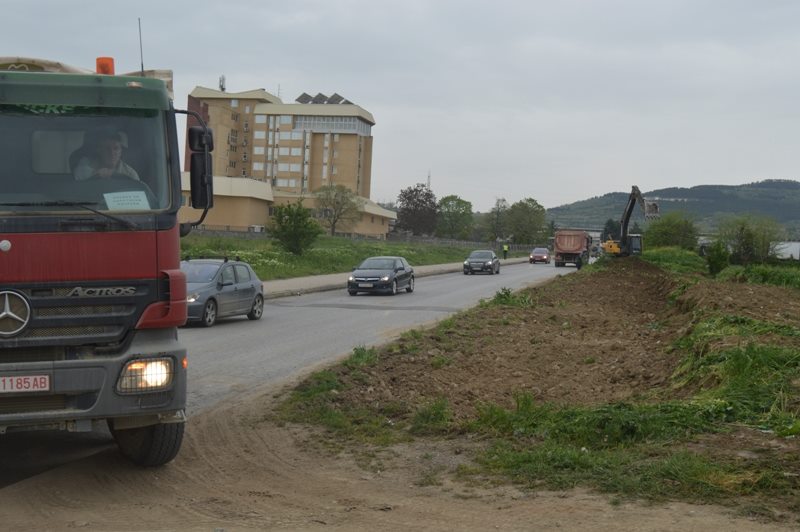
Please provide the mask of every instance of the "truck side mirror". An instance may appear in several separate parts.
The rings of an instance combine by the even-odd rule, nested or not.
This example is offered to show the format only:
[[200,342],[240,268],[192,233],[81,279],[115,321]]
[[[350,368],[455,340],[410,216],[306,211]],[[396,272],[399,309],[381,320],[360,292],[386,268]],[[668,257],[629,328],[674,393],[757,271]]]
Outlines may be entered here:
[[210,153],[213,149],[213,131],[209,128],[205,129],[198,126],[191,126],[188,132],[189,149],[193,152],[190,156],[190,171],[191,203],[193,208],[213,208],[213,188],[212,161]]

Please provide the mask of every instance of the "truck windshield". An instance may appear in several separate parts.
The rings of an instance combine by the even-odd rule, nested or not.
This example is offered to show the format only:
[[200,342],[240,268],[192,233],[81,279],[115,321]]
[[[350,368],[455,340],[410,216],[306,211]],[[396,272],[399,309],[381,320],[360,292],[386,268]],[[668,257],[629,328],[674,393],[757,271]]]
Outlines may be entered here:
[[170,207],[170,183],[164,118],[158,110],[63,106],[0,105],[0,212],[28,213],[58,211],[87,212],[80,205],[90,205],[97,210],[134,213],[158,211]]

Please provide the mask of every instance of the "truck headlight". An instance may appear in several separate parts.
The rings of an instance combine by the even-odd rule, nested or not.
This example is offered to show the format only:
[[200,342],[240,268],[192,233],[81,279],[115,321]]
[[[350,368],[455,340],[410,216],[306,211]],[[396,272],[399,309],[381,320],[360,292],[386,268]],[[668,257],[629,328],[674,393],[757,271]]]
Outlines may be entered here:
[[172,383],[174,375],[173,362],[172,358],[156,358],[140,359],[129,361],[123,369],[117,383],[117,391],[121,393],[129,393],[159,391],[168,388]]

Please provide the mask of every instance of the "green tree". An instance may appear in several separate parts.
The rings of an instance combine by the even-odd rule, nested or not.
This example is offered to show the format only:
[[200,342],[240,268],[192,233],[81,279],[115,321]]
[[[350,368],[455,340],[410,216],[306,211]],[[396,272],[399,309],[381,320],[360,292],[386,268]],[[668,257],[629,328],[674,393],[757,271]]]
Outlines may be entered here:
[[495,205],[488,214],[485,220],[486,224],[486,232],[489,239],[494,240],[503,240],[507,237],[506,221],[506,217],[509,207],[508,202],[503,198],[497,198],[495,204]]
[[358,196],[350,189],[342,185],[331,184],[320,188],[315,192],[317,200],[317,207],[320,214],[320,223],[329,230],[331,236],[335,235],[337,228],[341,230],[347,230],[360,220],[364,203],[363,199]]
[[506,214],[506,225],[509,235],[513,235],[512,238],[513,242],[519,244],[534,244],[542,241],[546,234],[545,213],[545,209],[534,199],[528,197],[523,200],[516,202],[509,207]]
[[308,209],[303,206],[302,200],[298,200],[296,203],[274,207],[270,231],[272,235],[285,250],[296,255],[300,255],[310,247],[323,230],[312,218]]
[[438,203],[438,214],[436,230],[436,234],[441,237],[460,239],[465,239],[469,238],[472,232],[473,224],[473,219],[472,206],[471,202],[464,200],[455,195],[450,195],[440,199]]
[[669,212],[660,218],[650,222],[644,236],[647,247],[670,246],[677,246],[689,250],[693,250],[697,248],[697,242],[698,232],[697,228],[693,222],[683,214],[678,212]]
[[727,217],[720,222],[718,228],[718,238],[730,251],[730,263],[744,265],[764,262],[768,258],[775,255],[775,247],[777,242],[783,239],[784,232],[781,226],[773,219],[766,217],[750,215],[743,215],[732,217]]
[[426,184],[417,184],[416,186],[403,189],[397,197],[397,228],[411,231],[414,235],[433,234],[436,228],[437,214],[437,201],[435,195]]

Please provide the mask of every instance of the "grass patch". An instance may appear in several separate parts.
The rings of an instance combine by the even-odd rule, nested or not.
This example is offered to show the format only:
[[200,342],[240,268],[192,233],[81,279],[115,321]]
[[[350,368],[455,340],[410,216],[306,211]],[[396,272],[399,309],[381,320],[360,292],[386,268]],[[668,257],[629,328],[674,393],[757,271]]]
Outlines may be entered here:
[[676,499],[705,502],[716,501],[734,495],[748,495],[755,491],[785,495],[792,487],[791,481],[774,472],[764,471],[733,463],[718,462],[686,451],[671,451],[655,447],[642,447],[632,450],[611,449],[592,452],[584,448],[547,442],[534,447],[516,446],[506,442],[498,442],[480,458],[480,462],[490,470],[507,475],[517,482],[530,487],[544,487],[550,489],[568,489],[580,485],[625,496],[655,500]]
[[462,262],[472,248],[445,247],[417,243],[395,242],[372,240],[352,240],[339,237],[321,236],[312,247],[301,256],[296,256],[281,249],[274,240],[267,237],[257,238],[215,237],[193,233],[181,239],[181,256],[238,256],[250,264],[262,280],[284,279],[303,276],[348,272],[367,257],[381,255],[403,255],[413,266]]
[[702,402],[674,402],[654,404],[633,404],[625,403],[602,405],[595,407],[558,407],[548,404],[536,404],[530,394],[521,394],[516,397],[515,409],[509,410],[493,405],[485,405],[480,409],[477,419],[468,426],[473,431],[506,438],[524,438],[570,445],[590,449],[598,449],[642,443],[669,443],[685,439],[694,434],[716,430],[715,424],[730,419],[729,406],[722,401],[710,400]]
[[773,265],[759,264],[761,265],[737,266],[730,266],[721,271],[716,278],[723,280],[790,287],[796,288],[800,289],[800,269],[789,265]]
[[504,287],[495,293],[492,299],[483,304],[521,307],[529,307],[534,305],[533,301],[529,293],[523,291],[515,292],[508,288]]
[[706,261],[695,252],[676,247],[661,247],[659,248],[645,249],[641,258],[660,267],[665,270],[675,273],[684,274],[704,274],[707,270]]
[[353,349],[351,356],[342,364],[346,367],[350,369],[372,366],[376,364],[378,360],[378,351],[374,348],[367,348],[363,346],[359,346]]
[[700,391],[700,396],[725,402],[729,406],[733,420],[775,430],[780,435],[800,435],[800,406],[790,400],[797,395],[796,384],[800,378],[800,353],[797,349],[751,344],[743,348],[730,349],[705,355],[690,354],[684,361],[677,374],[682,380],[682,385],[697,383],[708,386]]
[[448,401],[443,398],[439,398],[421,406],[414,415],[412,421],[410,430],[412,434],[421,435],[429,435],[447,432],[452,416]]

